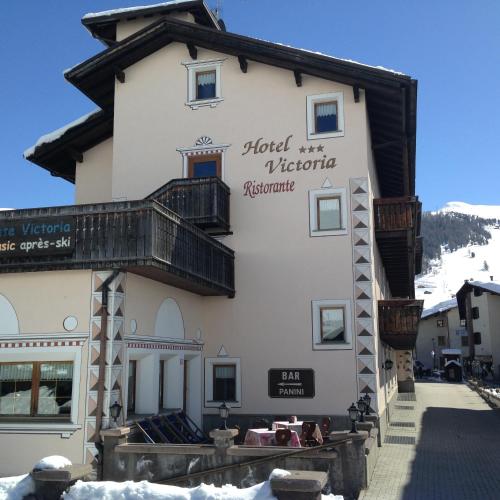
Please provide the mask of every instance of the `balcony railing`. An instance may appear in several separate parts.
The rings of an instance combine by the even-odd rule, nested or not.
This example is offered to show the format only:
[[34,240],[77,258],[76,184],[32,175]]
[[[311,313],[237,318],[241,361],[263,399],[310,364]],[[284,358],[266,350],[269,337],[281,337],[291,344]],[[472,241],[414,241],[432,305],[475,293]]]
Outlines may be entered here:
[[378,246],[384,265],[393,297],[414,297],[414,276],[419,263],[416,259],[416,244],[420,229],[421,205],[417,197],[407,196],[408,197],[376,199],[373,202],[374,209],[375,231]]
[[219,177],[205,177],[203,178],[190,178],[174,179],[147,197],[157,201],[193,224],[213,234],[219,234],[228,233],[230,226],[229,203],[230,189]]
[[423,307],[423,301],[419,300],[388,300],[388,301],[378,301],[379,327],[379,332],[381,340],[396,349],[411,349],[415,346],[418,329],[418,325],[421,315]]
[[[134,201],[31,209],[0,212],[0,273],[70,269],[123,269],[204,295],[234,295],[234,252],[170,210],[153,200]],[[49,228],[60,230],[63,226],[69,231],[56,242],[53,232],[49,233]],[[61,242],[70,243],[68,248],[58,248]],[[35,227],[38,232],[31,234],[29,228]]]
[[418,222],[418,215],[420,211],[420,203],[416,197],[403,197],[399,198],[390,198],[374,199],[375,230],[384,232],[391,231],[401,231],[413,229],[417,230]]

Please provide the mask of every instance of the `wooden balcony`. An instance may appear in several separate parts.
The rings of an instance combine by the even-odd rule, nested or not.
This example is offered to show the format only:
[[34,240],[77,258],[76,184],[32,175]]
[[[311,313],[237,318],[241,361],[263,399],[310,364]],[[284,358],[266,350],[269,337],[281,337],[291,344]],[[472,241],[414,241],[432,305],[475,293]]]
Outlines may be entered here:
[[423,237],[421,236],[417,236],[416,241],[415,265],[415,274],[419,275],[422,271],[423,249]]
[[[221,295],[234,296],[234,252],[156,201],[152,200],[29,209],[0,212],[0,273],[78,269],[123,269],[165,283],[203,295]],[[59,237],[62,227],[66,231]]]
[[174,179],[147,197],[157,201],[193,224],[212,234],[228,234],[230,227],[230,205],[229,201],[230,193],[229,187],[218,177],[206,177],[202,178],[190,178]]
[[396,349],[413,349],[415,345],[418,331],[418,324],[422,313],[423,305],[423,300],[398,300],[378,301],[379,329],[379,333],[381,340],[390,346]]
[[383,261],[392,296],[414,298],[414,278],[416,270],[416,253],[417,237],[420,231],[421,204],[416,197],[402,197],[400,198],[386,198],[374,200],[374,209],[375,231],[378,247]]

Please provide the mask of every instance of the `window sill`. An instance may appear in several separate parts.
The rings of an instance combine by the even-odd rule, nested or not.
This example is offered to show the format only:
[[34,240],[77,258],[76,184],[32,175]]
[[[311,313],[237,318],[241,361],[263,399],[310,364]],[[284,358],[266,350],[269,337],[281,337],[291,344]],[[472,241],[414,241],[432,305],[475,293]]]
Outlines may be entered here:
[[348,343],[335,343],[331,342],[333,343],[315,343],[313,346],[313,350],[351,350],[352,348],[352,344]]
[[0,434],[4,433],[35,434],[60,434],[62,438],[69,438],[78,430],[82,428],[82,425],[74,424],[69,422],[65,423],[59,422],[50,422],[43,423],[39,421],[29,422],[10,422],[0,421]]
[[213,108],[217,106],[217,105],[225,99],[221,98],[214,98],[212,99],[207,99],[195,101],[189,101],[185,103],[187,107],[188,105],[191,109],[195,110],[201,107],[205,107],[209,106]]
[[310,236],[313,237],[334,236],[347,235],[348,233],[347,228],[342,228],[344,229],[332,230],[311,230],[310,232]]
[[334,132],[316,133],[310,132],[308,134],[308,140],[322,139],[339,137],[343,137],[344,136],[344,132],[343,130],[339,130]]

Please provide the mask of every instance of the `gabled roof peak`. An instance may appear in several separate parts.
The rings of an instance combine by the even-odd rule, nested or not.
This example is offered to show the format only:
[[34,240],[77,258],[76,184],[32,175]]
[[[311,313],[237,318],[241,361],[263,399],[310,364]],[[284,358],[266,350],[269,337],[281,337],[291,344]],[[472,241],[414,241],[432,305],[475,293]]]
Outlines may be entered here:
[[188,12],[192,14],[196,23],[219,30],[221,29],[219,22],[210,9],[203,0],[170,0],[170,1],[148,5],[144,5],[115,9],[92,13],[85,14],[82,18],[82,23],[90,32],[94,37],[99,39],[107,45],[111,45],[116,39],[116,24],[121,21],[138,19],[171,14],[175,12]]

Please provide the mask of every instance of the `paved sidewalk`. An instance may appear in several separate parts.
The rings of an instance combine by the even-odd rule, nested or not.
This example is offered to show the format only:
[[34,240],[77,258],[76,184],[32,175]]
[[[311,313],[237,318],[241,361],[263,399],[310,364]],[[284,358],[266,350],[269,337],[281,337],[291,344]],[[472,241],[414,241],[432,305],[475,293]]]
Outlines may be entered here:
[[431,383],[421,382],[416,384],[416,401],[398,400],[391,419],[391,424],[382,447],[369,489],[359,499],[366,500],[500,500],[500,410],[493,410],[474,392],[464,384]]

